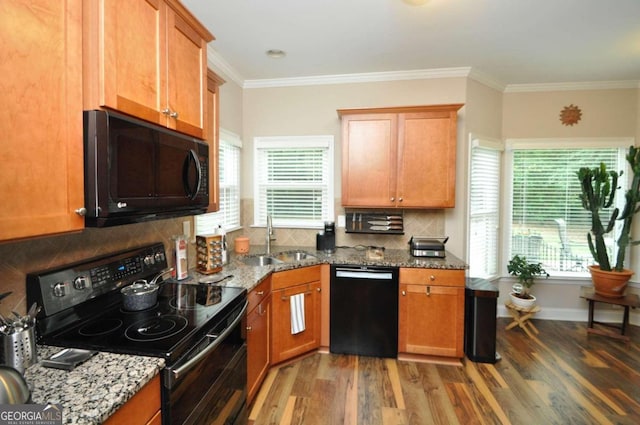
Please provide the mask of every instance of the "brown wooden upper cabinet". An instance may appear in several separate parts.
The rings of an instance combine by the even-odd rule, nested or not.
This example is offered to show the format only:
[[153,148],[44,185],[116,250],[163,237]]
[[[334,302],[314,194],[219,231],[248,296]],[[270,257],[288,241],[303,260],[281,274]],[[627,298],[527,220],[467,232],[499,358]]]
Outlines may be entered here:
[[120,0],[98,1],[84,1],[83,22],[83,56],[84,109],[110,108],[199,138],[205,139],[205,101],[207,86],[207,69],[206,44],[214,39],[213,35],[196,20],[178,0],[152,0],[140,1]]
[[30,2],[0,1],[0,49],[2,53],[0,92],[7,101],[5,111],[0,119],[1,134],[0,151],[0,240],[10,240],[82,230],[85,218],[75,212],[84,206],[82,130],[82,21],[82,3],[78,0],[39,2],[37,6]]
[[219,169],[219,87],[226,82],[213,71],[209,69],[207,72],[207,82],[206,105],[205,109],[206,117],[204,129],[205,131],[205,138],[209,146],[209,206],[206,212],[215,212],[220,210]]
[[342,120],[342,205],[346,207],[409,208],[450,208],[455,206],[456,144],[457,112],[464,104],[378,108],[340,109],[338,113]]

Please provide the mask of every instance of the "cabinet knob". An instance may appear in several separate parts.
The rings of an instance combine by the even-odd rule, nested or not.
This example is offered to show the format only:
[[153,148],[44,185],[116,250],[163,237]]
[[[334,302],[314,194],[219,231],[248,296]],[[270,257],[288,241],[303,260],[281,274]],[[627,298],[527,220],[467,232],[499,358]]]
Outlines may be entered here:
[[436,277],[434,275],[430,275],[429,279],[431,280],[429,281],[435,281]]
[[395,197],[391,197],[390,200],[391,202],[395,202]]
[[430,296],[430,286],[427,286],[426,289],[426,295],[429,296]]
[[256,294],[262,296],[260,295],[264,295],[264,291],[257,291]]
[[404,201],[403,200],[403,198],[401,197],[397,200],[400,202]]
[[162,110],[161,109],[161,113],[165,115],[169,115],[170,113],[170,109],[166,108]]
[[321,292],[321,288],[317,288],[317,292]]
[[178,112],[174,111],[175,112],[170,112],[169,115],[171,118],[175,118],[177,119],[179,115]]
[[84,217],[85,216],[87,212],[86,208],[82,207],[75,210],[75,213],[80,216]]
[[248,326],[247,325],[246,330],[250,332],[252,329],[252,327],[251,326]]
[[406,296],[406,291],[402,290],[404,291],[401,292],[402,296]]

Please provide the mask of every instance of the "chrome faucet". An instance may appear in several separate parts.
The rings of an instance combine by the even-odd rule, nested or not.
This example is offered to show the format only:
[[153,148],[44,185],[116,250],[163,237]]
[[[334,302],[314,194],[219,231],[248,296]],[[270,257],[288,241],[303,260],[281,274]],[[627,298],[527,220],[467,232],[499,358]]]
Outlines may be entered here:
[[266,238],[266,254],[270,254],[271,252],[271,241],[276,239],[273,236],[274,231],[273,230],[272,219],[271,215],[267,215],[267,219]]

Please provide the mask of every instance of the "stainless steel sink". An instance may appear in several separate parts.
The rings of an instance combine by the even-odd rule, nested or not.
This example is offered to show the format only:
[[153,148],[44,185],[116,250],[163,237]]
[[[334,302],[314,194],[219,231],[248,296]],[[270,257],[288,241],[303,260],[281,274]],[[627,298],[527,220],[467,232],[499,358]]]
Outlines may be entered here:
[[241,260],[245,265],[254,266],[264,266],[272,264],[278,264],[284,262],[269,255],[256,255],[254,256],[248,256],[241,259]]
[[300,261],[305,260],[317,259],[317,257],[304,251],[290,251],[278,253],[275,257],[279,261],[287,263]]

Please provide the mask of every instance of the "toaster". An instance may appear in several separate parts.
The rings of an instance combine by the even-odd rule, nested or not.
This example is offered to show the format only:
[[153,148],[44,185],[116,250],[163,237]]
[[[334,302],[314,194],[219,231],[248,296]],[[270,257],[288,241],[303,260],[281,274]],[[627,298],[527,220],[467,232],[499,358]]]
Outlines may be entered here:
[[445,258],[445,244],[448,240],[448,237],[440,238],[416,236],[412,236],[409,242],[411,255],[415,257]]

